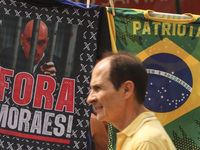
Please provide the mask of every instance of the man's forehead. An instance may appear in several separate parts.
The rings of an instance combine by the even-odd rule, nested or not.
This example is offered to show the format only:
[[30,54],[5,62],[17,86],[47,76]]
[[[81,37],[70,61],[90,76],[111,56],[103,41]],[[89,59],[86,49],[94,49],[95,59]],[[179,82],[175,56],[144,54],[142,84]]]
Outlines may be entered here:
[[103,73],[102,75],[96,76],[92,76],[91,80],[90,85],[91,88],[98,87],[102,87],[106,84],[107,84],[109,80],[108,81],[108,76],[103,76]]
[[95,68],[101,69],[107,67],[105,66],[109,67],[110,65],[110,58],[105,58],[101,60],[95,65],[94,69]]
[[98,62],[96,66],[94,68],[92,72],[92,77],[91,81],[94,83],[98,82],[99,83],[102,81],[100,80],[105,80],[109,78],[110,66],[110,65],[109,61],[105,60],[105,61],[103,60],[99,62]]
[[[23,34],[30,37],[32,36],[33,25],[33,21],[29,21],[31,22],[28,22],[24,30],[24,33]],[[48,29],[44,23],[42,22],[40,22],[39,32],[39,36],[40,35],[48,36]]]
[[110,61],[108,59],[104,59],[100,61],[99,61],[95,66],[92,72],[92,74],[96,74],[101,75],[103,73],[105,73],[109,71],[110,67]]

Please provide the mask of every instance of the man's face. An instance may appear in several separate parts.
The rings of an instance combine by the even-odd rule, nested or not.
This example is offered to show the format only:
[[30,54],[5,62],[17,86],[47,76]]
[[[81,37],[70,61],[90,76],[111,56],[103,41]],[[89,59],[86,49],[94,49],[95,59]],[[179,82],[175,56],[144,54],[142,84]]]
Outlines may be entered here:
[[100,61],[95,67],[93,71],[91,81],[90,83],[91,91],[86,102],[93,105],[95,109],[97,114],[97,118],[102,121],[106,121],[110,122],[117,121],[118,119],[118,115],[121,113],[122,109],[123,102],[122,97],[122,92],[121,87],[117,92],[115,89],[113,85],[109,79],[109,75],[110,65],[108,60],[102,60],[104,61]]
[[[35,64],[42,58],[43,54],[46,49],[49,37],[48,39],[48,33],[47,29],[48,30],[46,26],[45,27],[41,21],[40,23],[40,27],[38,36],[37,45],[35,56],[35,60],[34,62]],[[21,45],[23,48],[26,58],[29,59],[30,48],[32,39],[32,35],[33,23],[28,23],[30,24],[27,24],[23,34],[21,34]]]

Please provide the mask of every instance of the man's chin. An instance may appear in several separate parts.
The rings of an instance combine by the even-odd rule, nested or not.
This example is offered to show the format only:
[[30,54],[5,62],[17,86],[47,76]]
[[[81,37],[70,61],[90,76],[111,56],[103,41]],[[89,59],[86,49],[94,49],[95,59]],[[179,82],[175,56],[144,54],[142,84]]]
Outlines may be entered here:
[[38,62],[38,60],[35,60],[34,63],[37,64]]
[[105,118],[105,116],[99,113],[96,114],[98,120],[101,121],[106,121]]

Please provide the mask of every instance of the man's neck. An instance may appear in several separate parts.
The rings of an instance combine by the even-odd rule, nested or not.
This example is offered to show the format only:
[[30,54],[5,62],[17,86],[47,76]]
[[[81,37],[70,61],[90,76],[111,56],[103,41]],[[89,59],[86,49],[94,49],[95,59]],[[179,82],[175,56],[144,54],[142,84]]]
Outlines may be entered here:
[[130,109],[123,113],[123,116],[118,121],[111,123],[114,126],[120,131],[124,130],[127,126],[131,124],[140,114],[146,111],[144,107],[145,106],[140,106],[140,107],[130,110]]

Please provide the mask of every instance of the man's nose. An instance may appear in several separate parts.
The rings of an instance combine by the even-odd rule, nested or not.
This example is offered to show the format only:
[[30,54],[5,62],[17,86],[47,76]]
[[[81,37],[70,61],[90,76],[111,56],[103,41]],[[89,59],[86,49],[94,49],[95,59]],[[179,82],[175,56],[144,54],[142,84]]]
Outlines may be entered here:
[[94,93],[90,92],[90,93],[87,98],[87,103],[90,104],[94,103],[96,100],[96,95],[95,97]]

